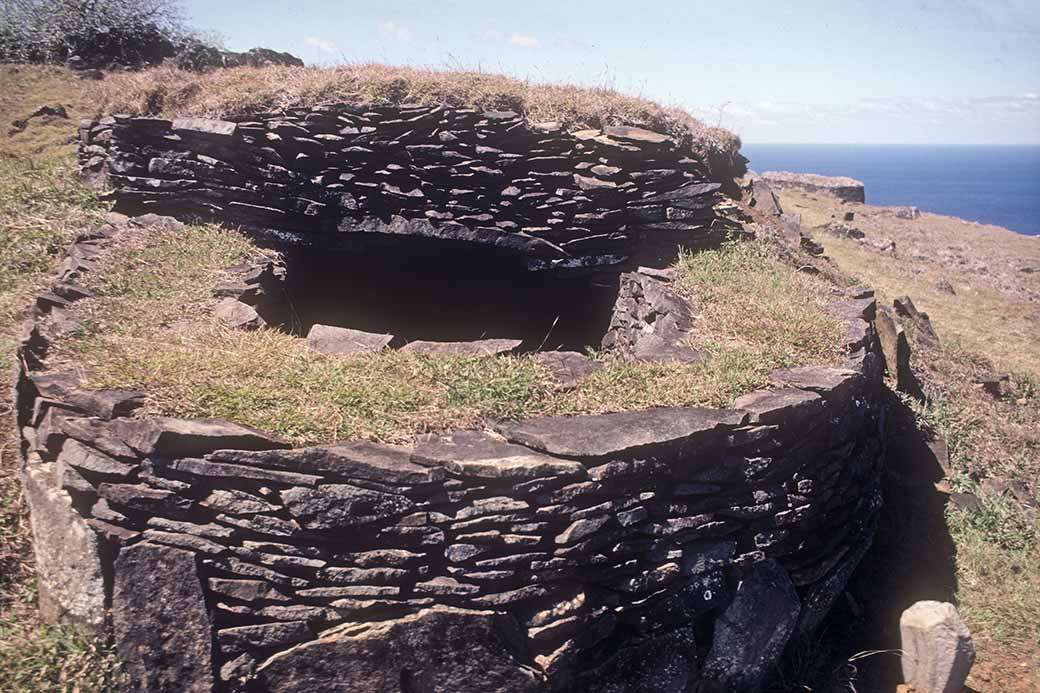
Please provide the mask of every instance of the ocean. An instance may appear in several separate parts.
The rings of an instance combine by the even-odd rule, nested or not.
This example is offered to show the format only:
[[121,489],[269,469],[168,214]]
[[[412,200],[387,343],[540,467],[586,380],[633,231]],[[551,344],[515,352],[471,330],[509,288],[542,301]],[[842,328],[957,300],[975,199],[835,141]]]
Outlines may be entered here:
[[1026,235],[1040,235],[1040,146],[979,146],[804,144],[745,144],[741,152],[750,159],[749,168],[758,172],[781,170],[857,178],[865,183],[866,203],[874,205],[913,205],[922,210],[1000,226]]

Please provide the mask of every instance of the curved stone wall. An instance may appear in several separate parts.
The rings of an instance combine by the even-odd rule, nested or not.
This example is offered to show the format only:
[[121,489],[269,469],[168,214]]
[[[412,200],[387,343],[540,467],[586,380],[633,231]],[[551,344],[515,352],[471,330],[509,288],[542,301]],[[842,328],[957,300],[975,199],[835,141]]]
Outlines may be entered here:
[[[141,393],[84,390],[74,375],[43,370],[49,334],[60,328],[63,308],[87,292],[75,285],[111,229],[102,229],[75,242],[51,292],[43,293],[20,349],[15,392],[39,571],[41,605],[47,615],[111,633],[137,691],[492,691],[735,690],[756,688],[791,637],[815,629],[869,545],[880,506],[878,479],[883,457],[881,377],[870,292],[857,294],[840,306],[849,319],[848,362],[844,368],[794,367],[773,373],[777,388],[747,394],[726,410],[683,408],[499,422],[492,430],[447,432],[398,447],[360,441],[294,450],[265,434],[229,422],[133,418]],[[243,274],[259,286],[263,273]]]
[[483,112],[442,106],[393,107],[369,105],[341,105],[223,120],[110,117],[82,123],[80,157],[84,173],[105,177],[114,188],[113,196],[125,209],[215,218],[292,242],[343,244],[363,239],[431,239],[489,246],[517,256],[534,269],[564,269],[615,265],[658,246],[713,244],[740,227],[724,218],[717,190],[743,171],[733,170],[734,162],[714,162],[714,169],[666,135],[628,126],[566,133],[557,123],[532,124],[512,111]]

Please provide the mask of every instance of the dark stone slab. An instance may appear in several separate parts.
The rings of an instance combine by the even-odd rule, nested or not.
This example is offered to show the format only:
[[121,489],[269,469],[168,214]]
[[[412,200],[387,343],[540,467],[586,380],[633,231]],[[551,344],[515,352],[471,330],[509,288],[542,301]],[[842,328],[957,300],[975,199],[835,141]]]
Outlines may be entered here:
[[58,456],[58,460],[79,470],[87,472],[99,479],[120,481],[127,479],[135,470],[135,466],[117,460],[70,438],[65,441]]
[[124,548],[115,561],[112,603],[112,617],[117,653],[130,678],[130,690],[145,693],[213,693],[212,634],[203,591],[197,572],[196,558],[192,552],[145,542]]
[[704,662],[702,691],[745,691],[758,690],[766,676],[779,659],[796,624],[800,610],[800,602],[794,586],[784,569],[772,559],[756,563],[746,570],[731,603],[719,616],[716,622],[712,646]]
[[556,477],[585,476],[586,472],[584,466],[577,462],[562,460],[535,452],[527,447],[511,444],[479,431],[460,431],[449,435],[426,437],[417,442],[412,458],[424,465],[442,465],[457,474],[470,477],[489,478],[529,479],[552,476]]
[[770,373],[770,378],[776,382],[790,387],[813,391],[825,395],[832,392],[844,392],[855,383],[862,380],[862,375],[854,370],[819,366],[799,366],[795,367],[777,369]]
[[362,441],[356,441],[336,445],[277,451],[258,451],[220,450],[208,456],[210,460],[283,469],[287,471],[338,476],[346,478],[371,480],[386,484],[412,486],[439,482],[447,477],[443,469],[425,467],[411,461],[411,452],[405,448]]
[[307,621],[288,621],[284,622],[241,626],[220,629],[217,633],[217,641],[222,651],[237,653],[250,649],[259,649],[275,647],[284,647],[308,640],[314,637],[314,633]]
[[212,420],[192,420],[160,417],[149,419],[118,420],[112,423],[111,432],[144,456],[153,455],[168,457],[201,456],[219,449],[261,450],[287,448],[287,444],[257,430],[227,422]]
[[144,396],[142,392],[123,390],[91,390],[83,388],[79,379],[71,374],[63,373],[34,374],[31,379],[41,396],[66,403],[71,407],[88,415],[106,420],[118,417],[128,416],[144,403]]
[[411,511],[416,505],[404,496],[380,492],[345,484],[328,484],[315,488],[292,488],[282,492],[282,498],[288,510],[304,528],[315,530],[356,527],[378,521],[399,516]]
[[195,476],[240,479],[248,479],[294,485],[314,486],[322,479],[317,476],[249,466],[214,462],[203,459],[184,458],[166,462],[161,468]]
[[455,693],[486,693],[490,691],[533,693],[546,690],[541,675],[523,663],[528,657],[519,647],[523,636],[511,617],[487,611],[474,611],[438,606],[402,618],[359,626],[355,624],[330,631],[321,638],[275,655],[259,666],[257,676],[264,690],[291,691],[298,693],[335,693],[419,691],[451,691]]
[[672,448],[690,443],[698,437],[725,427],[741,425],[748,416],[742,411],[675,407],[589,416],[560,416],[535,418],[522,421],[510,421],[499,424],[496,429],[509,440],[554,455],[581,458],[597,458],[609,456],[629,456],[656,448]]

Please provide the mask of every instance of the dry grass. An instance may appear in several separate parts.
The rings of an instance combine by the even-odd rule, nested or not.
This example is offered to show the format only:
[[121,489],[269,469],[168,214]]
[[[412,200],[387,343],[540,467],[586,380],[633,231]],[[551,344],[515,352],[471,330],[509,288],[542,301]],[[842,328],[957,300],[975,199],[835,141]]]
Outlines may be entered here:
[[203,225],[180,232],[152,231],[127,237],[102,264],[108,269],[89,276],[98,298],[78,303],[77,316],[84,326],[64,343],[59,361],[83,367],[96,385],[143,388],[149,395],[145,413],[229,419],[274,432],[299,445],[354,437],[398,442],[426,431],[478,426],[488,420],[560,413],[597,413],[673,405],[727,406],[735,396],[766,385],[771,368],[798,363],[833,363],[843,324],[824,309],[831,296],[828,285],[790,270],[758,244],[734,244],[723,249],[684,257],[679,266],[680,286],[704,304],[703,326],[690,340],[713,354],[706,364],[629,364],[602,357],[604,368],[571,392],[555,388],[547,371],[527,357],[471,358],[431,357],[390,351],[355,357],[327,357],[308,351],[303,340],[272,329],[249,333],[226,331],[209,316],[209,288],[219,282],[226,267],[257,251],[234,231]]
[[[948,481],[955,490],[979,495],[980,510],[946,509],[946,527],[956,549],[957,602],[973,634],[980,657],[971,683],[977,690],[1036,690],[1040,679],[1040,522],[1016,502],[982,492],[979,482],[988,477],[1018,478],[1030,484],[1035,494],[1040,485],[1040,328],[1037,321],[1040,277],[1014,269],[1019,262],[1040,261],[1040,241],[998,228],[927,213],[914,221],[895,219],[890,210],[864,205],[843,205],[826,196],[785,190],[779,193],[785,211],[801,213],[804,226],[820,226],[854,210],[854,225],[864,230],[868,238],[894,238],[898,244],[895,255],[880,255],[852,241],[815,233],[838,268],[877,290],[880,303],[890,305],[893,297],[910,294],[919,308],[929,313],[943,345],[936,350],[915,346],[912,364],[925,384],[929,403],[913,406],[922,425],[940,433],[949,444],[952,472]],[[1001,402],[984,393],[974,380],[996,372],[1011,372],[1015,393]],[[940,277],[955,286],[955,296],[935,288]]]
[[[82,82],[70,71],[62,67],[53,66],[0,64],[0,158],[64,158],[74,153],[79,119],[89,117],[97,109],[83,89]],[[60,104],[67,110],[67,120],[56,116],[36,116],[22,130],[14,126],[14,121],[24,119],[41,106]]]
[[618,93],[612,89],[538,84],[505,76],[471,71],[443,71],[369,63],[343,65],[331,68],[293,67],[239,68],[214,71],[201,75],[164,66],[135,73],[113,74],[96,84],[97,101],[105,112],[144,115],[227,117],[279,111],[294,107],[341,103],[406,104],[442,104],[486,110],[510,109],[523,114],[533,122],[556,121],[573,130],[622,124],[639,126],[667,133],[694,150],[729,155],[740,149],[739,137],[730,132],[703,124],[682,109],[667,108],[647,100]]

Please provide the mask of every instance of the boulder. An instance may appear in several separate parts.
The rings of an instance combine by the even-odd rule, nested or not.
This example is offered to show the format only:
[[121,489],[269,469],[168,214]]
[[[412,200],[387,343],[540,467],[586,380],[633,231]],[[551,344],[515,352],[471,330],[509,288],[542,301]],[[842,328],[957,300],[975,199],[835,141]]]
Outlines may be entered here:
[[767,675],[778,661],[797,622],[801,605],[793,584],[784,569],[773,560],[764,560],[755,564],[745,572],[730,604],[719,616],[716,622],[712,645],[703,665],[702,691],[752,691],[760,688]]
[[450,691],[454,693],[485,693],[489,691],[508,691],[512,693],[533,693],[546,690],[542,675],[524,663],[528,659],[520,644],[525,640],[513,617],[489,611],[475,611],[443,606],[436,606],[399,619],[365,624],[348,624],[327,632],[323,637],[276,654],[257,667],[257,678],[263,690],[303,693],[399,693],[403,691]]
[[102,545],[96,534],[73,508],[70,495],[56,486],[54,465],[31,462],[24,468],[22,479],[26,501],[29,508],[35,558],[40,612],[43,621],[51,623],[68,623],[89,634],[100,633],[105,623],[105,587],[102,563],[105,558]]
[[117,653],[129,677],[131,691],[145,693],[212,693],[214,684],[212,643],[213,637],[202,586],[198,573],[195,554],[190,551],[143,542],[123,549],[115,561],[113,582],[112,619]]
[[395,336],[388,334],[370,333],[351,329],[319,324],[315,324],[309,331],[307,337],[307,345],[310,349],[323,354],[353,354],[377,352],[387,347]]
[[903,676],[906,682],[922,693],[960,693],[975,659],[975,651],[970,634],[953,604],[934,601],[922,601],[914,604],[901,614],[900,625]]

